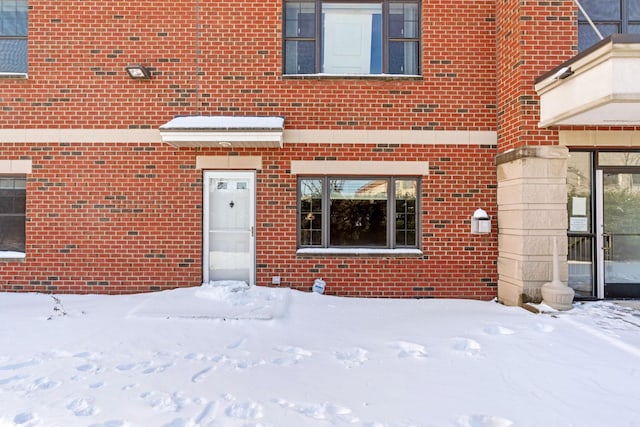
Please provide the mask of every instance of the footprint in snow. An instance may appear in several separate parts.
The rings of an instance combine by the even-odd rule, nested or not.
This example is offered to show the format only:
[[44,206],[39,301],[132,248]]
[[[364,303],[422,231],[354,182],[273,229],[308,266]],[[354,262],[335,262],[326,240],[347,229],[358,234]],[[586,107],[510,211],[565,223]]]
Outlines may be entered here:
[[179,412],[185,406],[193,402],[190,399],[186,397],[180,392],[175,392],[171,394],[160,392],[149,391],[141,394],[140,396],[148,405],[157,410],[165,412]]
[[285,399],[275,399],[274,402],[282,407],[286,409],[292,410],[310,418],[317,420],[323,420],[328,421],[332,424],[349,423],[358,423],[360,419],[352,415],[351,409],[329,402],[325,402],[320,404],[302,403],[297,403],[288,401]]
[[395,341],[390,343],[390,347],[398,350],[398,358],[411,358],[420,359],[428,357],[426,350],[424,346],[416,343],[404,341]]
[[129,423],[123,420],[109,420],[104,423],[94,424],[89,425],[88,427],[129,427],[130,425]]
[[38,425],[39,423],[38,417],[34,413],[30,412],[25,412],[18,414],[13,418],[13,422],[16,426],[23,427],[29,427]]
[[228,406],[225,411],[226,415],[230,417],[238,419],[251,420],[262,418],[264,415],[263,411],[263,407],[259,404],[255,402],[251,401],[245,402],[235,402]]
[[553,332],[555,328],[551,325],[547,323],[539,322],[535,322],[533,325],[533,329],[540,332],[549,333]]
[[31,390],[50,390],[58,387],[61,383],[61,382],[53,380],[47,377],[42,377],[37,379],[33,382],[31,386]]
[[38,360],[32,359],[27,361],[14,363],[0,366],[0,371],[11,371],[33,366],[37,365],[40,363]]
[[311,352],[302,348],[293,346],[279,346],[274,349],[286,355],[272,360],[272,364],[273,363],[280,366],[289,366],[297,364],[300,361],[308,357],[313,356]]
[[368,359],[368,354],[367,350],[357,347],[346,349],[334,352],[336,359],[343,363],[345,367],[349,368],[363,365]]
[[198,383],[203,381],[207,377],[209,373],[213,368],[214,367],[210,366],[197,372],[191,377],[191,381],[194,383]]
[[97,414],[99,411],[99,409],[93,405],[93,399],[89,398],[78,398],[73,400],[67,405],[67,409],[72,412],[76,416],[91,416]]
[[457,422],[460,427],[509,427],[513,425],[512,421],[508,419],[496,416],[482,415],[472,415],[470,416],[462,416],[458,418]]
[[508,328],[498,325],[489,325],[484,328],[484,332],[490,335],[511,335],[515,333],[514,331]]
[[231,350],[240,348],[246,341],[246,339],[244,338],[239,339],[239,340],[228,345],[227,346],[226,348]]
[[76,370],[82,372],[91,372],[96,373],[100,371],[100,369],[97,365],[90,363],[86,363],[76,367]]
[[475,340],[469,338],[463,337],[457,337],[453,339],[452,348],[457,351],[465,354],[469,356],[476,356],[480,354],[481,347],[480,343]]
[[142,371],[143,374],[151,374],[160,373],[164,372],[167,368],[171,367],[175,364],[172,362],[168,362],[170,363],[160,364],[162,365],[151,366],[147,368]]
[[28,376],[26,375],[16,375],[9,377],[0,379],[0,386],[8,384],[13,382],[22,380],[28,378]]

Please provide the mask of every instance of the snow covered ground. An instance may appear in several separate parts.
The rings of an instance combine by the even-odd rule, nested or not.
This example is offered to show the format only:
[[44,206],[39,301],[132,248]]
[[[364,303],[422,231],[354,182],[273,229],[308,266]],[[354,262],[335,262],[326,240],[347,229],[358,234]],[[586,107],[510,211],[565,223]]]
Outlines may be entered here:
[[457,300],[395,300],[340,298],[283,289],[248,288],[235,283],[128,296],[55,296],[40,294],[0,294],[0,426],[81,426],[104,427],[145,426],[421,426],[488,427],[517,426],[640,426],[640,312],[608,302],[576,304],[571,312],[538,314],[492,302]]

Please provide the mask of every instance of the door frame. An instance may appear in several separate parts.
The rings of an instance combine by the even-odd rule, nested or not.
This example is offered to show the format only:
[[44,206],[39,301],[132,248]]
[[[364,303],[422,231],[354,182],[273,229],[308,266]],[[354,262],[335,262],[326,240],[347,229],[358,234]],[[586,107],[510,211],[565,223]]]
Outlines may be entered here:
[[209,225],[210,207],[210,194],[209,187],[211,178],[248,178],[250,183],[249,231],[249,265],[249,286],[255,285],[256,275],[256,234],[255,230],[256,218],[256,170],[203,170],[203,181],[202,228],[203,232],[202,241],[202,260],[203,282],[205,284],[210,282],[210,250],[210,229]]
[[[607,299],[605,285],[605,247],[604,234],[605,236],[604,223],[605,219],[604,212],[604,173],[636,174],[640,173],[640,166],[602,166],[595,169],[595,213],[596,247],[596,297],[599,299]],[[633,298],[633,296],[623,297],[620,298]]]
[[595,214],[594,218],[595,222],[596,238],[596,295],[597,299],[604,299],[605,292],[604,289],[604,272],[605,268],[604,249],[604,184],[603,178],[604,174],[603,169],[598,168],[595,172]]

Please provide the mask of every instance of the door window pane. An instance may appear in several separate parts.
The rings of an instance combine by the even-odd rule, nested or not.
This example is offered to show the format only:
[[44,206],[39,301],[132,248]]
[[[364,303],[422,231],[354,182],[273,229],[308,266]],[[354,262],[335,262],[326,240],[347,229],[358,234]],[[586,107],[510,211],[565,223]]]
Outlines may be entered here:
[[591,297],[595,295],[593,262],[594,236],[592,232],[592,152],[570,152],[567,171],[568,219],[569,226],[567,259],[568,263],[568,285],[574,289],[577,297]]
[[598,155],[598,166],[640,166],[640,153],[636,152],[599,152]]

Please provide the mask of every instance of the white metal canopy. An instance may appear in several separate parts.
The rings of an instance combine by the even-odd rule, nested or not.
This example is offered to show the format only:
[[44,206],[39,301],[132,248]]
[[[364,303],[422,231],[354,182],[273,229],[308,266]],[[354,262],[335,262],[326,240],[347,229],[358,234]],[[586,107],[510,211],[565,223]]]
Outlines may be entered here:
[[251,147],[274,147],[281,148],[283,144],[284,118],[275,116],[179,116],[162,125],[159,129],[162,141],[176,147],[207,147],[218,146]]

